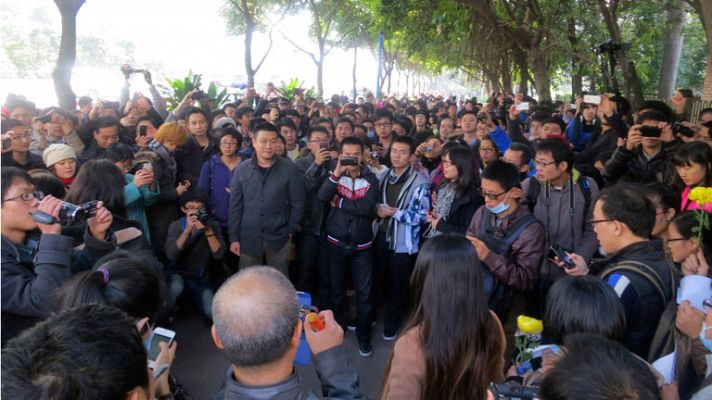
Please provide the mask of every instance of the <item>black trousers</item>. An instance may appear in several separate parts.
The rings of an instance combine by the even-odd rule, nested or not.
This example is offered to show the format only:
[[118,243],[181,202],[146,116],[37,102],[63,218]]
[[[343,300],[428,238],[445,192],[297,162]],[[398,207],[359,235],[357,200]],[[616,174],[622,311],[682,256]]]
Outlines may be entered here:
[[390,336],[396,333],[401,326],[409,305],[409,284],[417,254],[398,253],[389,249],[385,233],[379,231],[375,243],[375,256],[376,264],[374,268],[375,285],[384,296],[378,299],[384,301],[384,332]]

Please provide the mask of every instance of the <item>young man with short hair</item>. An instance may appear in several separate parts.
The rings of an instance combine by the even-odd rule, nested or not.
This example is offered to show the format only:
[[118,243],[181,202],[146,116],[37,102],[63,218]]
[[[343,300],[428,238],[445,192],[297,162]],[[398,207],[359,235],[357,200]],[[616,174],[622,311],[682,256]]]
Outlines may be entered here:
[[602,249],[608,257],[601,261],[589,265],[581,255],[574,253],[569,254],[573,267],[565,271],[570,275],[600,274],[616,292],[623,303],[628,329],[624,343],[627,348],[641,357],[647,359],[649,348],[662,314],[666,306],[674,297],[674,292],[677,285],[673,266],[668,262],[661,240],[649,240],[655,223],[656,210],[651,201],[633,187],[617,185],[602,191],[593,209],[593,219],[589,222],[593,227]]
[[113,117],[101,117],[94,121],[93,140],[78,155],[78,160],[80,164],[92,159],[104,158],[106,153],[106,149],[114,143],[119,142],[119,121]]
[[297,127],[291,119],[282,118],[277,125],[281,135],[285,140],[286,153],[288,158],[293,161],[294,161],[301,156],[301,149],[297,140]]
[[[73,250],[73,238],[61,235],[62,227],[57,221],[63,202],[51,196],[43,197],[42,193],[36,191],[31,177],[23,170],[13,167],[3,167],[0,182],[2,186],[2,220],[0,226],[2,230],[2,324],[2,344],[51,314],[55,291],[77,271],[91,269],[95,260],[114,250],[116,246],[114,235],[109,231],[113,218],[111,213],[99,203],[94,217],[89,218],[84,236],[85,248],[76,255]],[[31,215],[38,210],[54,218],[54,222],[47,224],[36,222]],[[29,234],[36,229],[41,230],[39,241]]]
[[285,158],[276,156],[278,136],[277,128],[269,123],[262,123],[255,128],[254,139],[255,154],[249,161],[240,163],[236,169],[231,184],[229,233],[230,233],[230,250],[240,257],[240,268],[262,264],[265,257],[268,264],[277,268],[287,276],[292,237],[301,230],[301,222],[304,212],[306,195],[304,181],[302,175],[293,163]]
[[346,275],[350,268],[356,293],[357,311],[357,334],[360,354],[365,357],[372,355],[371,338],[371,321],[373,309],[372,290],[373,275],[372,226],[379,194],[378,179],[367,167],[363,165],[365,145],[359,138],[347,137],[341,142],[339,158],[329,178],[325,180],[318,193],[318,199],[331,205],[326,226],[326,234],[329,262],[331,302],[338,322],[343,328],[348,322],[348,306],[346,300]]
[[[28,171],[34,169],[45,169],[42,157],[30,152],[30,144],[32,140],[32,131],[30,127],[23,124],[20,120],[7,119],[2,121],[2,138],[3,142],[2,165],[4,167],[11,166],[21,168]],[[10,146],[6,150],[5,145],[9,140]]]
[[201,313],[208,318],[212,318],[212,299],[214,294],[210,285],[209,268],[211,260],[220,260],[225,252],[225,246],[220,225],[206,213],[204,197],[197,192],[189,191],[180,197],[181,211],[186,215],[176,221],[172,222],[168,229],[166,244],[166,256],[171,263],[168,268],[168,283],[169,305],[172,309],[177,299],[186,287],[191,291]]
[[430,204],[430,186],[426,177],[411,167],[411,157],[415,150],[415,141],[410,137],[402,136],[395,138],[391,146],[390,157],[392,166],[382,178],[379,202],[377,209],[380,227],[375,240],[375,273],[376,281],[382,284],[385,291],[384,330],[384,340],[393,340],[401,325],[408,301],[408,285],[419,249],[420,227],[425,223]]
[[517,142],[513,142],[508,149],[503,153],[502,160],[513,165],[518,169],[520,176],[520,181],[524,181],[530,175],[529,168],[533,155],[532,148],[527,144]]
[[476,250],[485,272],[485,290],[488,295],[492,295],[491,302],[499,312],[507,307],[508,293],[521,292],[532,289],[538,278],[541,261],[544,255],[545,245],[544,229],[541,225],[519,201],[523,196],[520,186],[518,170],[512,165],[500,160],[495,160],[486,167],[481,176],[481,193],[484,197],[486,203],[476,211],[466,234]]
[[209,131],[208,117],[206,112],[200,108],[194,108],[189,110],[186,116],[187,127],[190,134],[187,142],[176,151],[175,156],[177,167],[177,178],[179,182],[190,181],[192,185],[197,186],[202,166],[207,161],[215,154],[219,151],[219,145],[214,137],[208,133]]

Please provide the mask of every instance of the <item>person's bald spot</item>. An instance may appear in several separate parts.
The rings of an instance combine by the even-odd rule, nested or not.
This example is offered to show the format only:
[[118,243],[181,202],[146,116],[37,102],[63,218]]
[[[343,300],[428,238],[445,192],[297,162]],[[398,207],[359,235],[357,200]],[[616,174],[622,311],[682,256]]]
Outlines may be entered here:
[[224,340],[228,337],[245,339],[257,337],[274,328],[275,324],[291,324],[292,328],[296,325],[298,317],[298,303],[295,289],[282,273],[271,267],[260,266],[248,268],[242,271],[224,283],[215,296],[213,303],[213,316],[219,337]]

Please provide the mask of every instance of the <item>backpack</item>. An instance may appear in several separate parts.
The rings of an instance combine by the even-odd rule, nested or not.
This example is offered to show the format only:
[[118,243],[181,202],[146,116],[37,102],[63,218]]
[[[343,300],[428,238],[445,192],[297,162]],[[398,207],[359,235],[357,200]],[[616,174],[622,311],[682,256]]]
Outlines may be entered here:
[[[533,177],[530,180],[529,186],[525,197],[528,208],[532,214],[537,203],[539,194],[541,190],[541,184],[537,178]],[[590,184],[585,176],[581,175],[579,179],[575,182],[580,189],[585,199],[584,210],[584,216],[588,215],[588,211],[591,203],[591,189]],[[574,194],[572,190],[570,190],[569,200],[571,209],[574,205]]]
[[651,362],[663,356],[672,352],[675,348],[675,341],[677,336],[675,322],[677,309],[675,279],[672,267],[669,268],[671,282],[673,285],[671,296],[666,293],[664,286],[664,281],[655,269],[644,263],[631,260],[626,260],[609,269],[604,270],[601,274],[601,278],[605,278],[613,273],[626,271],[634,273],[646,279],[655,289],[661,297],[664,310],[661,316],[648,353],[647,361]]

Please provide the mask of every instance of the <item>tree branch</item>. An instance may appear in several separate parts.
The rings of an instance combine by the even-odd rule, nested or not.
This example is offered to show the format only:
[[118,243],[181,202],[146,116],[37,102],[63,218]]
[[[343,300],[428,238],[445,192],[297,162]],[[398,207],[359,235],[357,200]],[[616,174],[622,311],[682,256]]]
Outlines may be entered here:
[[301,47],[280,30],[280,32],[284,38],[286,40],[291,44],[298,50],[310,56],[313,61],[316,65],[318,65],[318,61],[314,53],[304,49]]

